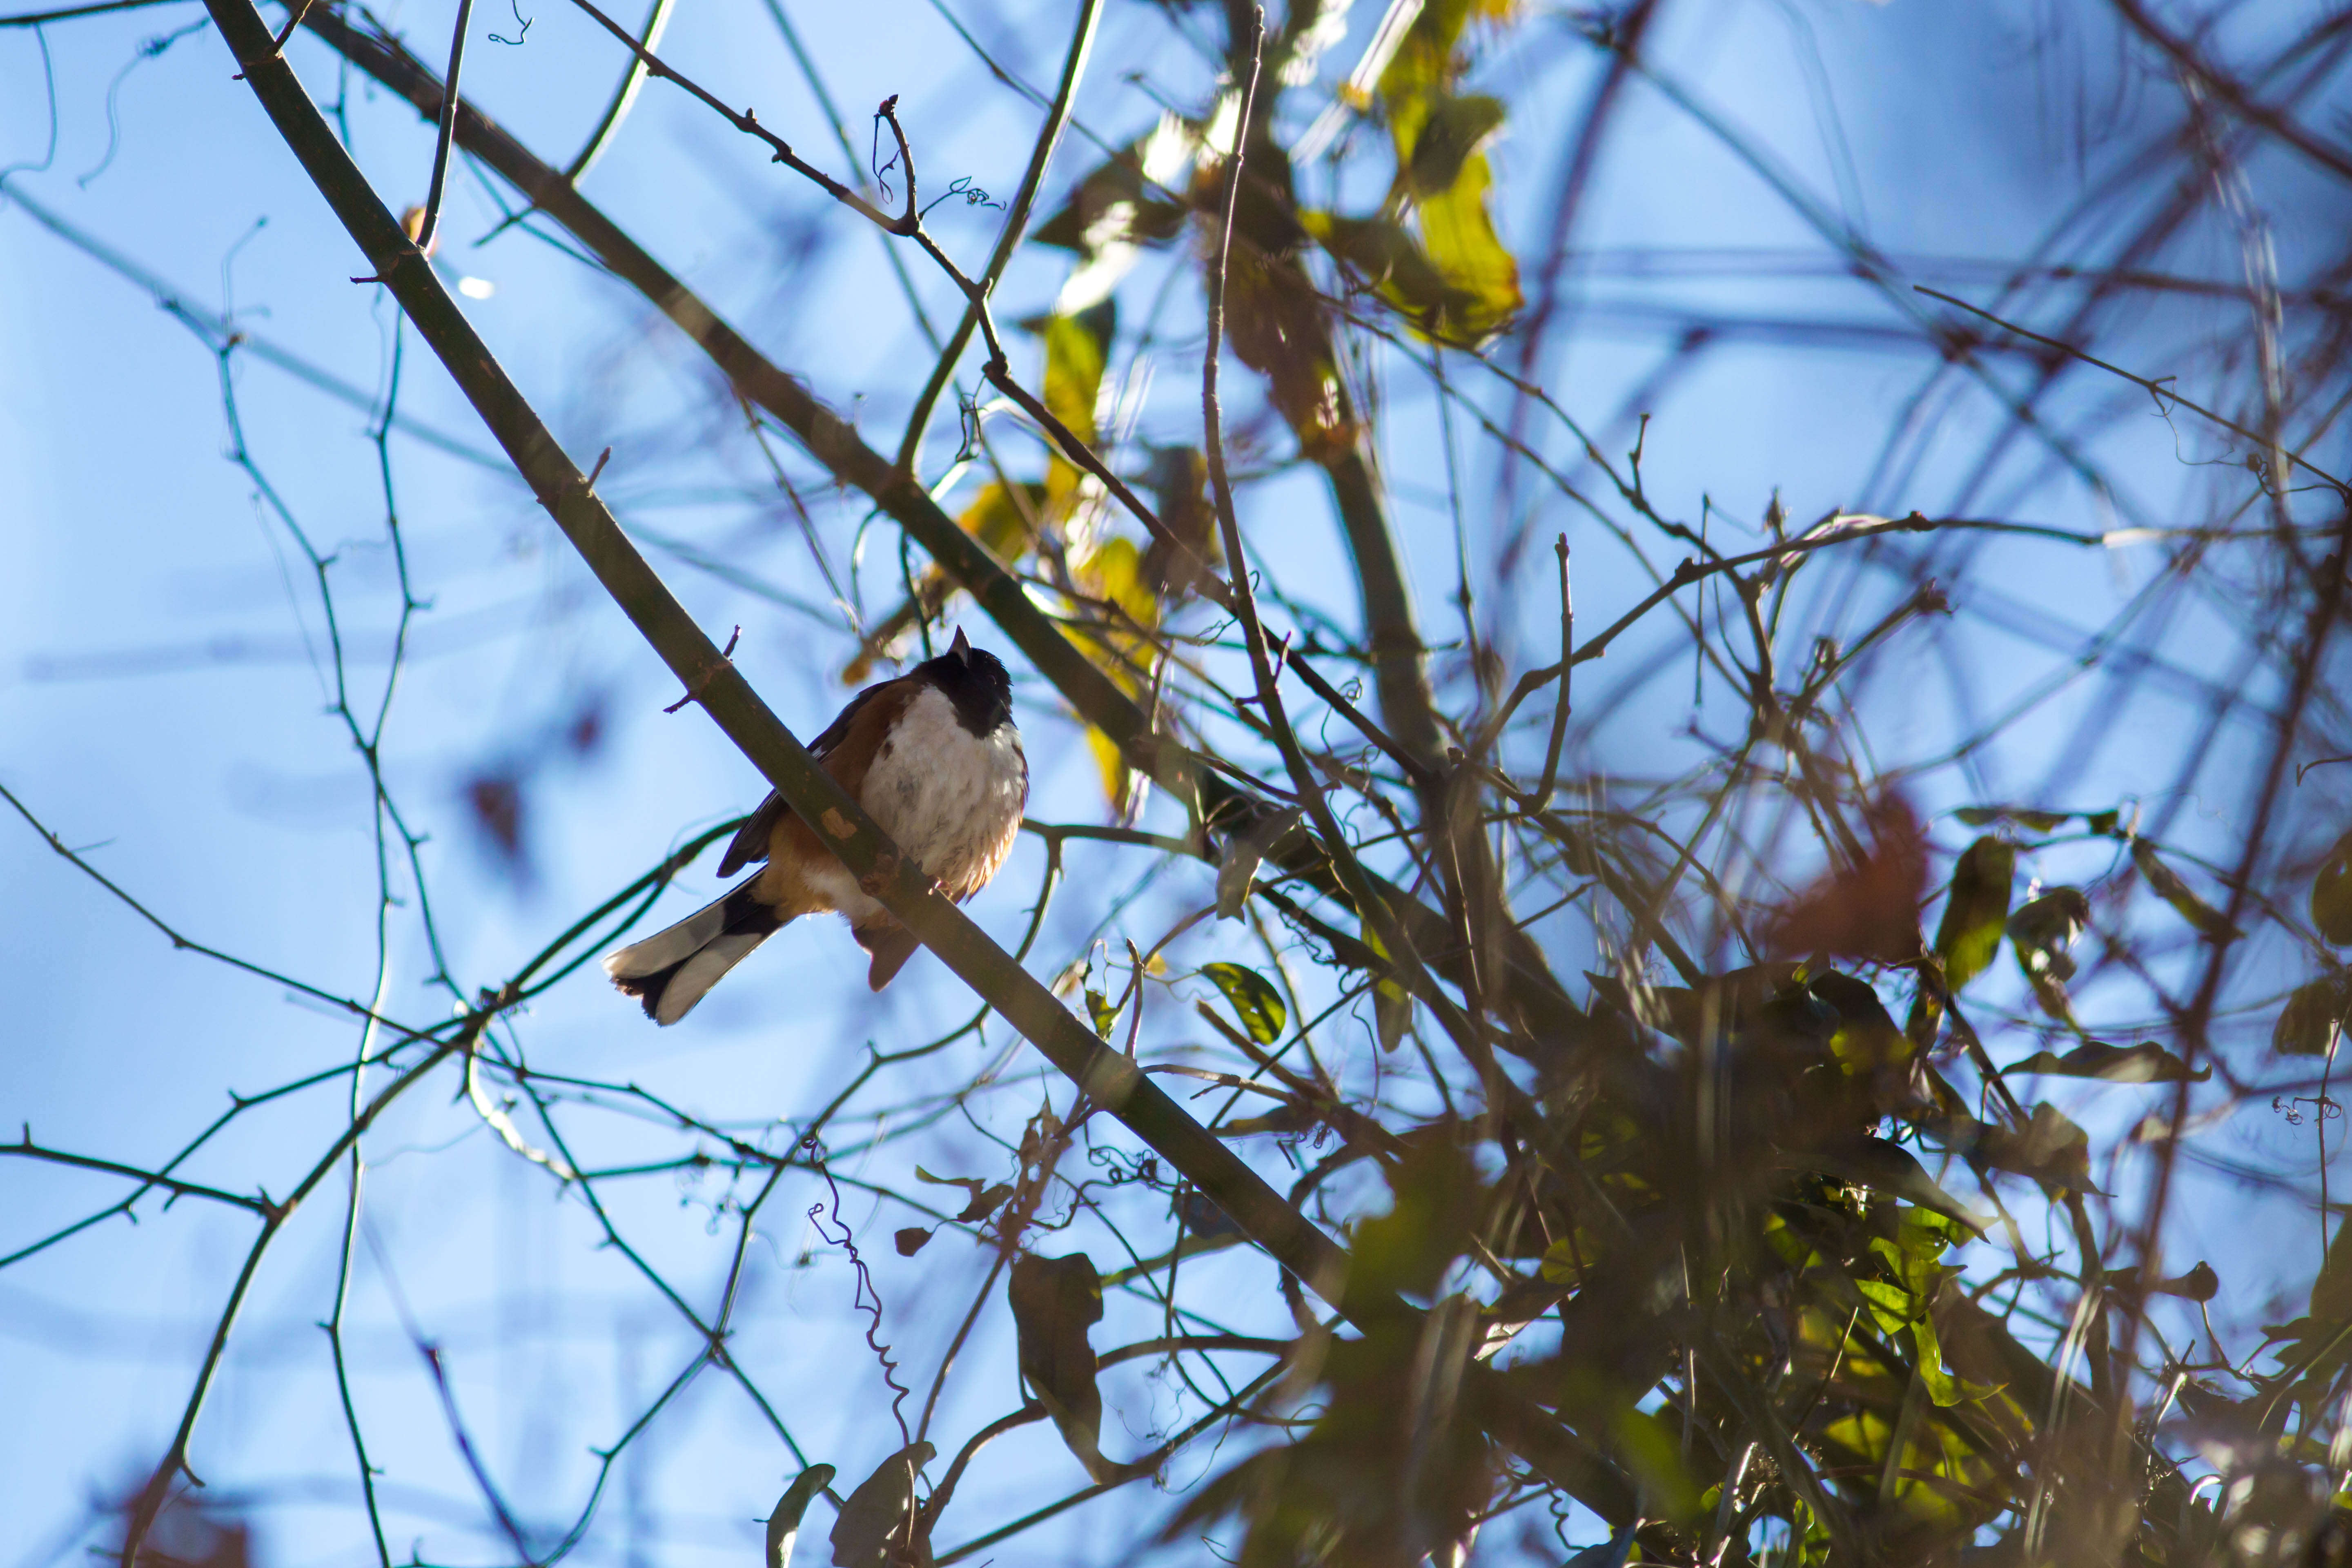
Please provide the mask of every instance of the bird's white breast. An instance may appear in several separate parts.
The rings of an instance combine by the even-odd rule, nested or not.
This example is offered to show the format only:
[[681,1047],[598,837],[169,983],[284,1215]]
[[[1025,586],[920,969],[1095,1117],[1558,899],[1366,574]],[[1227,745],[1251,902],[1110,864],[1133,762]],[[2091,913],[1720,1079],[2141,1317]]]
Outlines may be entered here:
[[[1016,728],[1008,721],[986,737],[974,736],[960,723],[952,702],[936,689],[925,689],[899,717],[870,762],[859,801],[901,850],[919,863],[953,898],[970,897],[992,876],[1011,848],[1026,802],[1027,771]],[[880,906],[846,885],[836,892],[837,905],[856,921]]]

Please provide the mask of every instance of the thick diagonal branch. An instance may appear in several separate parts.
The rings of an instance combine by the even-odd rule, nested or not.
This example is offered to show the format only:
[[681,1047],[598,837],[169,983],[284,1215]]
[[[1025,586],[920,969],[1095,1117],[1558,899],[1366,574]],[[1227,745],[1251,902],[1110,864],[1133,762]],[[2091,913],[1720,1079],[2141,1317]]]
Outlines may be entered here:
[[[812,758],[672,595],[477,334],[428,262],[395,222],[281,57],[251,0],[206,0],[207,8],[273,123],[364,256],[614,603],[725,732],[874,896],[1084,1091],[1204,1192],[1264,1249],[1358,1325],[1390,1322],[1414,1310],[1394,1296],[1349,1289],[1347,1255],[1141,1073],[1134,1060],[1109,1050],[1042,984],[967,918]],[[1559,1485],[1608,1518],[1630,1519],[1637,1504],[1626,1480],[1525,1396],[1482,1370],[1477,1373],[1502,1435]]]
[[[1078,714],[1118,745],[1128,763],[1184,799],[1197,793],[1208,818],[1223,823],[1246,805],[1232,784],[1193,763],[1181,742],[1155,731],[1145,712],[1050,620],[984,545],[960,528],[909,474],[865,445],[856,431],[793,377],[771,362],[566,180],[472,105],[461,101],[456,121],[459,146],[486,163],[670,319],[745,395],[789,428],[813,458],[844,483],[864,491],[956,581]],[[431,119],[438,117],[444,94],[432,70],[393,39],[356,29],[339,16],[314,5],[304,26]],[[1513,1002],[1528,1023],[1564,1047],[1585,1038],[1588,1024],[1523,934],[1506,932]],[[1466,958],[1456,952],[1451,922],[1401,889],[1381,882],[1377,889],[1421,952],[1437,956],[1433,966],[1457,985],[1466,979]],[[1284,858],[1284,864],[1328,895],[1346,897],[1319,851],[1310,846]]]

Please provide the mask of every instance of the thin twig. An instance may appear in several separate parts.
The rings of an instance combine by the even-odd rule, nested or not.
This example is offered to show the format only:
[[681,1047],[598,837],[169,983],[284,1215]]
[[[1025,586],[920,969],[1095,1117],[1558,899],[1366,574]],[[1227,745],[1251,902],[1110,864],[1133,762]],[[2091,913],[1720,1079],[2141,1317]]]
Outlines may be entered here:
[[[1953,296],[1919,285],[1914,285],[1915,291],[1967,311],[2021,337],[2056,350],[2141,387],[2154,398],[2160,413],[2168,404],[2183,407],[2269,451],[2275,443],[2228,417],[2180,395],[2169,383],[2177,378],[2167,377],[2156,381],[2132,373],[2064,342],[2037,333]],[[2298,453],[2279,448],[2284,456],[2347,497],[2352,497],[2352,489]]]
[[[460,76],[472,0],[459,0],[447,65],[444,75],[445,91],[424,215],[415,243],[417,251],[429,257],[436,240],[449,162],[454,145],[455,125],[460,101]],[[301,10],[287,25],[289,32],[301,21]],[[273,47],[282,47],[282,37],[274,41]]]

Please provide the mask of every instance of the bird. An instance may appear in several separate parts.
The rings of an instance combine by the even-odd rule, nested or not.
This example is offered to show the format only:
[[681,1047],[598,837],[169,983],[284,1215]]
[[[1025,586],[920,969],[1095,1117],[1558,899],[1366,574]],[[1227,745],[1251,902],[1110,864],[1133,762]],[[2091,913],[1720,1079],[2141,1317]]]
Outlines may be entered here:
[[[948,651],[856,693],[808,748],[820,765],[951,899],[966,901],[988,884],[1008,858],[1027,804],[1028,767],[1013,712],[1010,677],[996,656],[972,645],[960,627]],[[868,986],[879,993],[920,945],[776,792],[772,793],[735,835],[718,868],[722,878],[761,859],[766,868],[683,921],[604,957],[604,969],[621,991],[641,1000],[646,1014],[664,1027],[677,1022],[734,966],[783,925],[803,915],[831,911],[846,916],[858,944],[870,955]]]

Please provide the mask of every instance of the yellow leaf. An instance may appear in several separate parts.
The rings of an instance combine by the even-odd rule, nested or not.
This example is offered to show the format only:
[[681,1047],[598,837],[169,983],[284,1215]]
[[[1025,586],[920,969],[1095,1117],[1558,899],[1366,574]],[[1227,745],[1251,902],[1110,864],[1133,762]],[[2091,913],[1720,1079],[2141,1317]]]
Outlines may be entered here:
[[957,519],[960,526],[1004,561],[1016,562],[1025,555],[1034,534],[1038,509],[1045,499],[1040,487],[1024,485],[1018,496],[1002,481],[991,481]]
[[[1110,535],[1099,537],[1085,555],[1072,560],[1072,579],[1082,592],[1110,604],[1147,632],[1160,624],[1159,603],[1144,568],[1143,552],[1128,537]],[[1149,669],[1159,652],[1147,637],[1121,627],[1082,631],[1076,639],[1118,688],[1132,697],[1141,694],[1138,668]],[[1088,729],[1087,742],[1102,773],[1106,795],[1117,809],[1127,808],[1135,782],[1118,746],[1098,730]]]
[[1131,539],[1113,535],[1101,541],[1077,571],[1082,583],[1100,597],[1117,605],[1139,626],[1149,628],[1158,624],[1158,603],[1144,573],[1142,552]]
[[1087,742],[1100,772],[1106,796],[1116,808],[1124,802],[1129,786],[1129,771],[1119,748],[1098,728],[1089,726],[1086,732]]
[[1075,315],[1050,315],[1036,325],[1045,345],[1044,401],[1052,414],[1090,445],[1097,436],[1096,414],[1115,324],[1115,300],[1108,300]]
[[1486,193],[1492,178],[1486,155],[1475,153],[1464,159],[1455,181],[1443,192],[1421,198],[1419,216],[1423,243],[1431,260],[1459,300],[1444,323],[1449,334],[1475,345],[1499,332],[1524,303],[1516,261],[1501,241],[1486,208]]
[[1443,94],[1429,100],[1428,112],[1401,172],[1414,192],[1426,195],[1444,192],[1454,185],[1465,163],[1502,126],[1507,112],[1500,100],[1483,94],[1459,95]]

